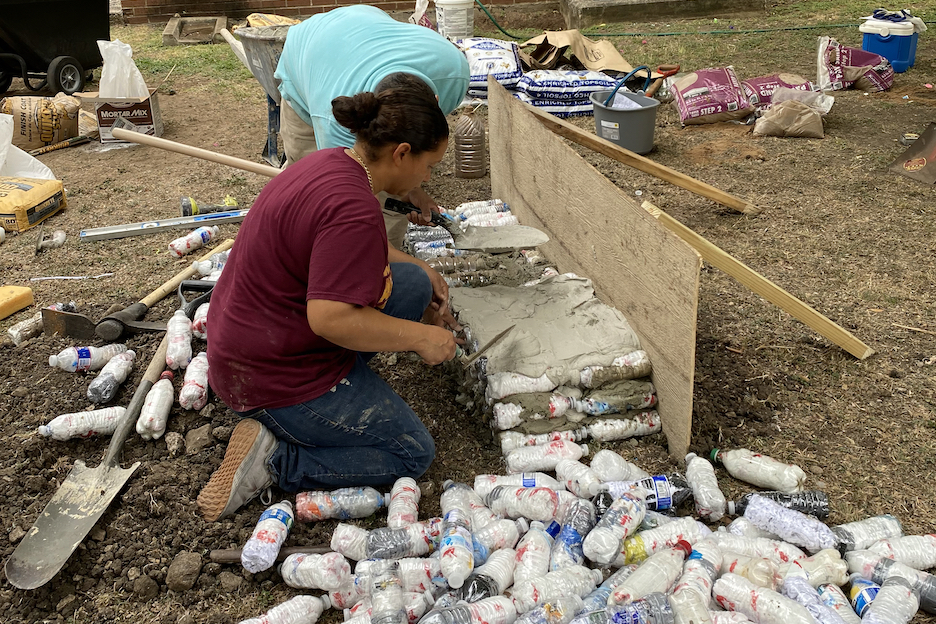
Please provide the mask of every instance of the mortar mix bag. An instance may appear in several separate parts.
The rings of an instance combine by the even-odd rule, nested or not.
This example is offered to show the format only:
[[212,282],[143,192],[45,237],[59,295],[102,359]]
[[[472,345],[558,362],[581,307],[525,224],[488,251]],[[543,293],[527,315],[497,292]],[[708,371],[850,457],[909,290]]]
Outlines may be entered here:
[[864,91],[873,92],[888,90],[893,85],[894,71],[889,61],[882,56],[859,49],[844,46],[831,37],[819,37],[819,42],[817,58],[818,86],[820,91],[841,90],[854,86]]
[[12,138],[12,145],[25,150],[36,149],[77,136],[80,101],[76,98],[60,93],[53,97],[22,96],[4,98],[0,103],[0,113],[13,116],[14,124]]
[[701,69],[686,75],[673,82],[672,89],[676,107],[683,125],[702,124],[743,119],[756,110],[745,94],[732,66],[721,68],[713,68]]

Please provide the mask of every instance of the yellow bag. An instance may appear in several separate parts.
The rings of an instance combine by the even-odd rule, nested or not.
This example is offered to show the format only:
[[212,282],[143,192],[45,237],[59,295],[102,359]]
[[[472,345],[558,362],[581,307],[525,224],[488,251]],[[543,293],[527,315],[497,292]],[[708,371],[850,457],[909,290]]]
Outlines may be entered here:
[[32,227],[65,207],[66,203],[62,181],[16,177],[0,177],[0,226],[9,231],[24,231]]
[[78,135],[78,115],[81,102],[76,98],[60,93],[54,97],[20,96],[6,98],[0,101],[0,112],[14,116],[14,130],[12,144],[27,151],[65,140]]

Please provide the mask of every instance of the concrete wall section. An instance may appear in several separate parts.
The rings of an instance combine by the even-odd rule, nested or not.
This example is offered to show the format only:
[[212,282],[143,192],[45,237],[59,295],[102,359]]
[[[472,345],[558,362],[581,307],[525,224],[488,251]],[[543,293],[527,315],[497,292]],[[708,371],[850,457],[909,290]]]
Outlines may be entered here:
[[561,272],[572,272],[592,279],[599,298],[623,312],[649,354],[653,367],[652,379],[658,392],[660,414],[671,454],[681,460],[690,442],[699,278],[701,259],[691,247],[667,230],[556,135],[547,129],[504,89],[492,81],[489,86],[489,124],[492,194],[508,203],[522,224],[543,229],[552,240],[541,249]]
[[598,24],[617,22],[640,22],[657,21],[666,18],[720,17],[731,14],[761,12],[766,12],[766,0],[559,0],[560,10],[568,29],[581,29]]

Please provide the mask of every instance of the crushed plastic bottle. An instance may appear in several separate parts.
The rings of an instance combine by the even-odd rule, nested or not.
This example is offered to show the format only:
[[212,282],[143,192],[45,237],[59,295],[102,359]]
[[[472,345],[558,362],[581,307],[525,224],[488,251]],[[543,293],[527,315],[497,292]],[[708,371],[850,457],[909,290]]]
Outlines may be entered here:
[[121,406],[115,406],[95,410],[82,412],[63,414],[55,418],[46,425],[39,425],[38,430],[39,435],[63,441],[75,438],[85,438],[97,435],[108,435],[113,434],[126,410]]
[[694,545],[692,551],[684,563],[683,569],[669,598],[669,603],[673,611],[675,624],[710,624],[710,617],[708,609],[712,594],[712,585],[719,575],[723,557],[716,543],[710,540],[701,540]]
[[690,516],[676,518],[671,522],[654,529],[640,531],[633,536],[624,540],[621,551],[614,564],[621,564],[640,563],[650,556],[663,550],[673,548],[680,541],[686,541],[690,546],[712,532],[705,525]]
[[513,624],[517,617],[517,611],[512,601],[504,596],[494,596],[474,603],[460,603],[448,608],[430,611],[420,620],[420,624]]
[[467,484],[448,481],[443,484],[444,490],[440,500],[443,516],[442,538],[440,543],[442,572],[451,589],[459,589],[474,566],[471,530],[471,519],[468,493],[473,493]]
[[541,472],[533,472],[531,473],[520,473],[506,476],[489,474],[476,475],[474,482],[474,491],[481,499],[486,500],[495,487],[502,486],[524,487],[529,488],[544,487],[555,490],[561,490],[564,486],[554,478]]
[[192,327],[190,321],[183,310],[179,308],[173,315],[167,323],[167,334],[168,344],[166,354],[166,366],[173,370],[187,367],[192,360]]
[[[396,559],[406,557],[419,557],[432,552],[439,544],[441,537],[443,523],[441,518],[432,518],[425,521],[419,522],[397,529],[386,527],[374,529],[363,538],[362,556],[356,559],[372,558],[381,559]],[[336,550],[333,537],[332,548]],[[346,553],[342,553],[351,558],[356,558]]]
[[839,540],[829,527],[815,517],[804,514],[793,509],[789,509],[765,497],[754,496],[749,502],[743,516],[760,528],[778,535],[782,540],[804,548],[808,551],[815,553],[823,549],[838,548]]
[[695,502],[696,512],[705,520],[709,522],[715,522],[721,519],[725,512],[727,504],[725,496],[720,490],[714,468],[705,458],[699,457],[694,453],[689,453],[686,457],[686,478],[690,485]]
[[861,618],[856,614],[847,598],[838,585],[832,584],[827,584],[818,586],[817,591],[823,604],[835,610],[841,619],[847,624],[861,624]]
[[928,534],[898,537],[880,540],[868,546],[867,550],[888,558],[918,570],[926,570],[936,567],[936,535]]
[[337,609],[347,609],[352,607],[363,599],[366,594],[366,588],[357,582],[356,576],[352,581],[338,589],[329,591],[327,596],[332,606]]
[[515,582],[511,594],[518,613],[525,613],[549,601],[553,601],[562,596],[575,595],[583,597],[592,591],[602,579],[601,571],[587,568],[583,566],[572,566],[549,572],[544,576],[525,580],[519,583]]
[[710,457],[715,465],[721,465],[735,478],[768,490],[775,490],[783,492],[794,492],[802,490],[806,477],[805,472],[797,466],[783,463],[768,456],[756,453],[748,449],[741,448],[727,451],[713,449]]
[[515,553],[514,583],[520,583],[530,579],[541,577],[548,573],[550,553],[554,538],[547,530],[543,522],[539,521],[532,521],[529,528],[519,541]]
[[273,505],[263,512],[250,537],[242,549],[241,560],[242,566],[249,572],[255,574],[268,569],[274,565],[278,554],[293,524],[293,506],[287,499]]
[[684,559],[692,552],[692,547],[688,542],[679,540],[674,547],[654,553],[648,558],[609,595],[608,605],[624,605],[655,592],[666,593],[682,573]]
[[872,602],[876,598],[877,594],[880,590],[880,585],[870,580],[862,578],[861,575],[856,573],[850,577],[849,597],[853,608],[858,615],[862,618]]
[[99,374],[89,385],[87,392],[88,400],[96,404],[106,403],[113,399],[120,385],[127,379],[132,368],[134,359],[136,354],[131,349],[113,356],[104,366]]
[[331,549],[354,561],[359,561],[365,559],[370,558],[367,553],[367,547],[369,539],[369,532],[362,528],[351,524],[343,523],[338,523],[334,530],[330,542]]
[[207,320],[210,307],[210,301],[199,305],[193,316],[192,323],[192,330],[193,336],[202,340],[207,340]]
[[882,583],[876,596],[862,617],[862,624],[907,624],[913,619],[920,607],[920,600],[910,581],[898,576],[890,576]]
[[587,445],[581,445],[563,440],[558,440],[545,445],[519,448],[512,451],[505,457],[508,472],[512,474],[537,471],[553,471],[561,459],[570,459],[577,460],[589,453]]
[[154,384],[147,394],[136,425],[136,431],[145,440],[157,440],[164,434],[167,424],[168,416],[174,401],[173,371],[164,371],[160,376],[159,380]]
[[806,557],[805,553],[793,545],[777,540],[772,540],[764,538],[753,538],[737,536],[726,532],[718,531],[712,533],[712,537],[723,551],[741,554],[751,557],[762,557],[770,560],[779,565]]
[[811,614],[800,604],[772,590],[754,585],[746,579],[735,574],[729,573],[716,580],[713,586],[713,594],[717,603],[727,610],[738,611],[759,624],[816,624]]
[[515,624],[568,624],[583,607],[583,599],[576,595],[564,596],[543,604],[517,618]]
[[585,557],[599,565],[608,565],[618,557],[624,540],[638,529],[646,513],[646,505],[642,498],[630,493],[625,493],[614,501],[592,530],[585,537],[583,543],[583,552]]
[[558,462],[555,468],[556,474],[567,490],[582,498],[589,498],[594,496],[598,493],[601,482],[597,475],[586,465],[577,460],[563,459]]
[[297,553],[288,556],[280,566],[279,572],[285,583],[289,586],[295,588],[320,589],[326,591],[337,590],[351,582],[351,568],[345,557],[338,553],[331,552],[323,554],[315,554]]
[[612,623],[653,624],[674,624],[674,614],[665,594],[661,592],[653,592],[630,602],[607,607],[607,612]]
[[805,607],[818,624],[843,624],[842,619],[835,610],[823,603],[817,591],[806,579],[799,577],[790,577],[784,580],[781,589],[781,595],[790,599]]
[[559,510],[560,501],[558,491],[545,487],[535,487],[531,488],[511,486],[496,486],[486,498],[487,505],[492,512],[513,519],[524,517],[530,520],[537,520],[543,522],[548,522],[555,518]]
[[473,532],[472,537],[475,566],[483,564],[493,552],[502,549],[513,549],[517,544],[520,535],[528,530],[529,524],[523,517],[516,520],[505,519],[497,520]]
[[505,548],[492,553],[487,562],[475,569],[460,589],[460,598],[470,603],[501,594],[513,584],[516,561],[516,552],[511,548]]
[[472,531],[477,531],[502,518],[488,508],[480,496],[477,495],[473,489],[469,487],[465,492],[465,496],[468,503],[471,520]]
[[675,519],[674,517],[657,511],[648,509],[642,523],[641,522],[640,530],[648,530],[658,528],[663,525],[673,522]]
[[[403,608],[405,614],[405,618],[408,624],[416,624],[422,617],[425,613],[431,599],[424,593],[408,592],[404,591],[402,596]],[[373,611],[373,604],[370,598],[365,596],[362,600],[348,610],[348,614],[352,617],[344,621],[353,623],[356,619],[360,624],[371,624],[371,619]]]
[[575,430],[557,431],[541,434],[526,434],[516,431],[504,431],[499,434],[501,446],[502,454],[506,455],[511,451],[515,449],[527,446],[541,446],[557,440],[565,440],[571,442],[578,442],[586,437],[587,433],[585,428]]
[[814,587],[829,583],[833,583],[840,586],[847,582],[847,564],[841,557],[839,552],[834,549],[824,549],[809,557],[798,559],[789,563],[779,566],[780,575],[784,578],[796,576],[806,579]]
[[219,235],[219,230],[218,226],[212,226],[208,227],[200,227],[186,235],[176,239],[169,243],[168,248],[171,254],[176,258],[180,258],[191,252],[201,248]]
[[209,365],[206,352],[202,351],[191,362],[186,369],[178,399],[181,407],[188,410],[201,410],[207,404],[208,396],[208,371]]
[[753,557],[732,552],[723,552],[722,566],[720,570],[721,574],[733,573],[743,577],[755,585],[774,590],[778,588],[782,581],[782,577],[775,562],[768,559],[756,556]]
[[840,550],[843,554],[849,551],[858,550],[863,550],[879,540],[903,536],[902,526],[899,520],[890,514],[884,514],[867,518],[862,520],[830,527],[832,531],[840,541]]
[[936,614],[936,577],[926,572],[913,569],[905,565],[867,550],[849,552],[845,555],[850,571],[859,573],[863,577],[881,585],[888,578],[892,576],[898,576],[910,581],[915,591],[917,591],[920,599],[920,608],[927,613]]
[[648,509],[658,511],[676,508],[692,494],[688,483],[682,475],[675,473],[671,475],[658,475],[636,481],[614,481],[605,483],[613,497],[618,498],[626,492],[642,492]]
[[555,570],[584,563],[583,542],[584,537],[595,527],[595,507],[589,500],[580,498],[572,502],[562,519],[562,527],[553,544],[550,555],[550,570]]
[[299,522],[315,522],[330,519],[345,520],[355,518],[363,518],[371,515],[384,505],[386,497],[370,487],[350,487],[335,490],[331,492],[323,491],[316,491],[300,492],[296,497],[296,517]]
[[[43,333],[43,323],[42,312],[39,311],[29,318],[19,322],[10,327],[7,331],[8,335],[15,346],[19,346],[28,340]],[[66,304],[62,303],[55,303],[47,308],[59,311],[77,312],[76,303],[73,301]]]
[[711,624],[754,624],[743,613],[731,611],[710,611]]
[[824,492],[816,490],[808,490],[797,492],[790,492],[768,491],[748,493],[736,501],[728,501],[727,510],[730,515],[743,515],[750,500],[755,495],[770,499],[784,507],[798,511],[815,517],[820,520],[824,520],[828,517],[830,510],[829,498]]
[[111,344],[101,347],[88,346],[84,347],[69,347],[57,354],[49,357],[49,365],[67,372],[76,372],[95,371],[103,368],[110,359],[119,354],[128,350],[125,344]]
[[778,536],[768,531],[761,529],[742,516],[738,516],[726,528],[727,532],[739,536],[757,538],[763,538],[775,540],[780,538]]
[[368,593],[371,603],[371,624],[403,624],[407,619],[404,603],[402,583],[397,573],[399,565],[396,560],[385,560],[377,563],[370,569]]
[[[422,558],[408,557],[397,560],[399,565],[398,575],[401,581],[404,592],[431,592],[439,589],[444,583],[441,579],[441,571],[439,557],[426,557]],[[358,577],[367,576],[378,560],[369,559],[358,562],[355,568],[355,573]]]
[[581,384],[586,388],[596,388],[615,381],[635,379],[649,376],[652,370],[648,354],[642,350],[637,350],[614,359],[610,366],[591,366],[583,368],[580,373]]
[[634,415],[632,418],[621,418],[599,419],[592,422],[586,427],[588,437],[595,442],[606,442],[619,441],[641,436],[645,436],[660,432],[662,428],[662,422],[658,412],[654,409]]
[[595,454],[590,463],[590,468],[602,482],[619,481],[636,481],[650,477],[650,475],[635,465],[629,462],[616,452],[604,448]]
[[230,249],[225,251],[214,253],[207,260],[199,261],[193,261],[191,266],[199,275],[203,276],[208,275],[214,271],[223,269],[229,257]]
[[240,622],[240,624],[315,624],[325,609],[329,608],[330,604],[328,597],[321,597],[306,595],[298,595],[276,606],[259,618],[251,618]]
[[604,610],[607,606],[608,600],[610,593],[632,574],[639,566],[632,564],[623,566],[619,568],[592,591],[583,598],[583,607],[576,613],[585,613],[598,610]]
[[409,477],[401,477],[396,480],[391,490],[388,506],[387,526],[392,529],[397,529],[418,522],[418,506],[421,495],[421,491],[415,480]]

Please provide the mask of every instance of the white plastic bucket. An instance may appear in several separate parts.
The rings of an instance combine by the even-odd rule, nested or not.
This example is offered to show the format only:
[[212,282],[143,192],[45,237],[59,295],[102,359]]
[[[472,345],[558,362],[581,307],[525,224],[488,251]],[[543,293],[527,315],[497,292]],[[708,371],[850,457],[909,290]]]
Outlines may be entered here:
[[451,40],[463,39],[473,36],[474,26],[474,0],[434,0],[435,5],[438,31],[441,35]]

